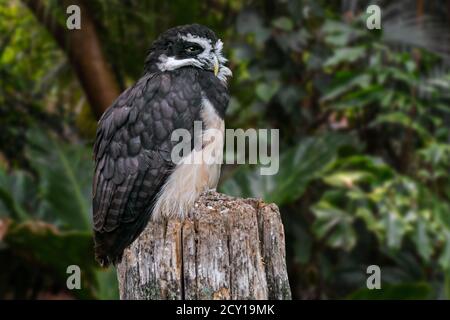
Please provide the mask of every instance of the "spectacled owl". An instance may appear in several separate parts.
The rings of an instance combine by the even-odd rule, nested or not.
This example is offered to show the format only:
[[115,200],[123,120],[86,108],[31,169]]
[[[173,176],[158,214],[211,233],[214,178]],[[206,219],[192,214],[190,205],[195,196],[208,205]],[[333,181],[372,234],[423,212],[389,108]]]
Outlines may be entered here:
[[94,146],[95,168],[93,182],[93,221],[96,259],[103,266],[120,262],[124,249],[136,239],[150,221],[173,217],[184,218],[191,210],[195,201],[203,191],[216,187],[220,174],[220,163],[191,163],[187,161],[173,162],[172,152],[177,142],[172,140],[172,133],[177,130],[187,130],[193,138],[201,138],[200,150],[195,149],[192,142],[188,155],[183,155],[184,159],[193,158],[197,152],[207,150],[221,156],[223,148],[223,139],[211,139],[207,142],[201,137],[195,137],[194,123],[200,120],[203,137],[210,129],[224,133],[224,117],[229,99],[226,81],[233,74],[226,65],[227,61],[222,54],[223,44],[209,28],[196,24],[173,27],[164,32],[153,42],[146,58],[142,77],[132,86],[123,92],[105,112],[99,121]]

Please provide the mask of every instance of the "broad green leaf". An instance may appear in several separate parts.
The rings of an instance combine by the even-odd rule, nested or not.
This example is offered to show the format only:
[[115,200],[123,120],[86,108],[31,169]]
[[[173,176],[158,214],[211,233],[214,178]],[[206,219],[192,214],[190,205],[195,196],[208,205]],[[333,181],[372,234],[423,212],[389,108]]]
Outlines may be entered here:
[[405,232],[404,225],[403,221],[401,220],[399,212],[398,212],[393,208],[386,213],[384,220],[386,231],[386,235],[387,247],[395,249],[399,249]]
[[380,158],[367,155],[349,155],[351,156],[339,158],[335,163],[336,170],[350,171],[353,170],[359,172],[359,171],[366,172],[373,176],[376,176],[380,182],[382,182],[388,179],[392,179],[395,175],[394,170],[390,167]]
[[36,187],[34,179],[27,172],[19,170],[14,171],[10,174],[7,174],[5,170],[0,167],[0,216],[5,215],[10,217],[18,221],[24,221],[31,217],[28,210],[33,208],[36,204]]
[[277,93],[280,87],[279,83],[277,82],[270,83],[272,84],[262,83],[258,84],[256,88],[256,93],[259,98],[263,101],[265,102],[269,102],[273,96]]
[[433,252],[433,248],[431,243],[430,242],[430,236],[428,235],[427,226],[427,222],[423,218],[419,218],[417,222],[416,231],[416,235],[414,238],[418,251],[421,256],[425,261],[429,261],[430,258]]
[[311,209],[316,217],[313,227],[314,232],[320,240],[321,239],[325,238],[328,245],[333,248],[340,248],[348,251],[352,249],[356,243],[356,234],[353,227],[354,218],[349,214],[335,207],[332,204],[322,201]]
[[28,156],[33,167],[39,173],[40,183],[40,191],[42,195],[47,216],[53,217],[59,223],[71,229],[84,230],[90,230],[91,193],[92,173],[93,170],[90,150],[82,145],[72,144],[66,144],[60,141],[54,136],[42,134],[36,131],[29,138],[32,146],[28,149]]
[[280,17],[272,21],[272,25],[277,28],[286,31],[290,31],[292,30],[294,26],[293,22],[290,18],[286,17]]
[[397,124],[402,126],[408,128],[415,130],[422,138],[426,139],[430,138],[428,131],[420,124],[407,115],[401,112],[389,112],[391,113],[380,114],[377,118],[372,124],[373,125],[384,124],[388,123],[389,124]]
[[356,209],[356,216],[361,219],[363,220],[366,225],[367,229],[374,233],[377,237],[383,240],[384,236],[384,227],[382,224],[370,209],[366,207],[362,206]]
[[330,45],[337,46],[341,47],[347,45],[351,40],[355,40],[365,33],[349,25],[349,24],[338,21],[330,20],[326,19],[320,31],[325,34],[325,42]]
[[323,181],[331,186],[349,188],[353,188],[357,184],[367,179],[370,175],[369,173],[362,171],[339,171],[323,177]]
[[363,57],[366,53],[366,49],[363,47],[346,47],[344,48],[339,48],[335,50],[333,55],[325,61],[324,66],[326,68],[328,68],[333,67],[342,63],[352,63]]
[[445,271],[446,269],[448,273],[450,269],[450,231],[448,230],[446,230],[445,235],[445,241],[443,249],[441,254],[439,258],[439,263],[442,267]]
[[368,87],[370,84],[371,79],[370,75],[364,74],[362,74],[345,82],[341,84],[339,84],[334,87],[324,95],[322,96],[321,100],[322,102],[326,102],[335,99],[340,96],[355,88],[361,88]]
[[257,33],[264,29],[263,24],[263,23],[260,16],[255,12],[249,11],[243,11],[238,15],[236,23],[236,28],[238,33],[242,34],[253,33]]

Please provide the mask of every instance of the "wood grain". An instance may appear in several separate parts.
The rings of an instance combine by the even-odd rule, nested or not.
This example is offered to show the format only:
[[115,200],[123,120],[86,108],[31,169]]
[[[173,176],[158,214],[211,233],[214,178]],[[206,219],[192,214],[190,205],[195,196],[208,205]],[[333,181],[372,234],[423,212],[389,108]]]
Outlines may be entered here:
[[291,295],[285,261],[285,249],[284,230],[278,208],[275,204],[268,204],[256,199],[239,199],[211,191],[201,195],[189,217],[183,221],[174,219],[162,222],[151,222],[134,243],[125,250],[122,262],[117,267],[120,295],[120,299],[291,299]]

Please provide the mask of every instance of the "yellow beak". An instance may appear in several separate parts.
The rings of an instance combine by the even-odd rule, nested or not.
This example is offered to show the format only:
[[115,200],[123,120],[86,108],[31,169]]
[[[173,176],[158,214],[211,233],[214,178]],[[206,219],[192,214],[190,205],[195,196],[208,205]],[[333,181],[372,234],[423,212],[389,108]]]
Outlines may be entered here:
[[218,60],[216,56],[214,56],[214,74],[216,77],[219,71],[219,64]]

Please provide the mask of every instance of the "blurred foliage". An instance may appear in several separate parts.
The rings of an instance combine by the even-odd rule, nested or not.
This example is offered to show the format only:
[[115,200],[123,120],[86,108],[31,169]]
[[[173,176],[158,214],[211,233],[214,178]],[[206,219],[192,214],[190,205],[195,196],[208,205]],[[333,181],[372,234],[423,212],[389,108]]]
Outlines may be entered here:
[[[64,293],[68,265],[78,265],[82,271],[82,290],[75,290],[74,294],[80,298],[107,298],[116,297],[117,287],[110,279],[114,273],[112,269],[108,271],[100,270],[94,260],[93,244],[90,219],[91,209],[91,179],[92,165],[89,148],[82,145],[63,143],[53,134],[33,128],[28,136],[26,153],[29,163],[34,170],[33,174],[19,169],[8,173],[0,167],[0,219],[4,217],[0,234],[0,255],[5,259],[18,260],[19,267],[6,264],[1,265],[3,277],[8,277],[4,282],[0,281],[0,288],[9,282],[9,286],[0,291],[0,296],[11,297],[37,297],[47,290],[55,294]],[[21,284],[39,283],[38,288],[32,288],[27,292],[22,292],[24,288],[16,285],[14,279],[20,279]],[[37,267],[44,270],[37,274],[33,269]]]
[[[295,298],[404,299],[450,298],[450,126],[448,49],[439,35],[447,33],[449,17],[445,4],[427,3],[424,18],[415,10],[417,1],[379,1],[383,8],[382,30],[366,30],[364,12],[367,2],[294,0],[276,1],[169,1],[95,1],[87,2],[106,55],[122,88],[131,84],[140,76],[147,49],[156,35],[173,25],[194,22],[208,24],[223,39],[234,75],[229,87],[232,97],[227,116],[227,128],[280,128],[280,170],[276,176],[260,176],[258,166],[225,167],[220,189],[229,194],[246,197],[259,197],[279,204],[285,225],[289,276]],[[0,258],[7,263],[0,263],[0,297],[40,297],[42,292],[62,293],[79,298],[118,298],[114,270],[102,271],[93,262],[90,215],[91,147],[95,123],[69,62],[48,33],[18,1],[0,2],[0,150]],[[65,289],[66,267],[71,264],[81,265],[83,272],[83,290],[70,292]],[[381,266],[382,290],[366,290],[366,267],[373,264]],[[49,1],[49,12],[61,16],[54,1]]]

